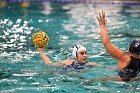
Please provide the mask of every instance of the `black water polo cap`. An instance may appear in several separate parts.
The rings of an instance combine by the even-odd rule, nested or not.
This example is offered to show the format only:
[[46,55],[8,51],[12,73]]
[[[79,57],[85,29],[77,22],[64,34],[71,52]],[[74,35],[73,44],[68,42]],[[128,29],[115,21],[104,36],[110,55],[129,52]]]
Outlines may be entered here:
[[140,40],[137,40],[135,39],[131,41],[129,45],[129,50],[132,54],[133,53],[140,55]]

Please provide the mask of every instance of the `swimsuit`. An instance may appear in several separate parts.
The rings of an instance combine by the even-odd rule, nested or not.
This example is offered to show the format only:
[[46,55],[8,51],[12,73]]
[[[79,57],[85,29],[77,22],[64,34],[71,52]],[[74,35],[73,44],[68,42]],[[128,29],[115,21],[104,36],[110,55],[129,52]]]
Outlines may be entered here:
[[129,65],[125,68],[124,69],[119,71],[118,75],[122,78],[127,78],[128,79],[133,78],[137,76],[140,70],[140,59],[137,59],[131,56],[131,61]]
[[86,63],[74,62],[72,64],[68,65],[65,66],[66,69],[72,69],[79,70],[91,67],[90,65],[86,65],[87,61]]

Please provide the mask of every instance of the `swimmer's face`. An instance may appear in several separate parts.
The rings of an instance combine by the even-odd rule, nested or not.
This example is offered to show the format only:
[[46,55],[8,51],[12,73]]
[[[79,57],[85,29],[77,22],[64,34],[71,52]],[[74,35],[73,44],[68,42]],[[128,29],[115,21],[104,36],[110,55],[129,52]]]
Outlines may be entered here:
[[82,50],[78,52],[78,61],[83,63],[86,62],[87,56],[87,51],[86,50]]

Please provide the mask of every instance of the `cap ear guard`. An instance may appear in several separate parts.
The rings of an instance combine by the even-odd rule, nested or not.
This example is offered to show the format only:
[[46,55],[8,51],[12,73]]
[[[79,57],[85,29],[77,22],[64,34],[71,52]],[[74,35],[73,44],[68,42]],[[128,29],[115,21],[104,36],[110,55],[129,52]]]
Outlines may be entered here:
[[75,45],[73,47],[72,53],[73,57],[77,59],[78,47],[79,46]]

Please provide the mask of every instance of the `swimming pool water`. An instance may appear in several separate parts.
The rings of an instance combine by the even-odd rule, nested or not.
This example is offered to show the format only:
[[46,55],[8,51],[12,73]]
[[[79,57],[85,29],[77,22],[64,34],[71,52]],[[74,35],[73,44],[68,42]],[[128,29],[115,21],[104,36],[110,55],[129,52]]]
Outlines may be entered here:
[[[102,45],[100,36],[99,31],[100,31],[98,23],[96,17],[101,10],[105,11],[107,15],[107,26],[111,40],[116,46],[127,52],[127,49],[129,41],[134,38],[139,38],[140,34],[140,6],[131,5],[111,4],[86,4],[82,3],[78,4],[70,4],[52,3],[47,2],[43,3],[30,3],[30,7],[21,7],[21,3],[15,3],[9,4],[4,7],[0,8],[0,93],[32,93],[30,92],[38,93],[126,93],[139,93],[140,89],[140,81],[130,82],[103,81],[101,82],[93,82],[87,85],[82,82],[94,78],[113,76],[117,76],[117,61],[108,54]],[[38,52],[36,48],[32,42],[32,35],[39,31],[45,31],[48,35],[50,39],[47,47],[45,50],[46,53],[53,62],[57,62],[66,59],[72,58],[70,52],[71,47],[75,44],[79,44],[80,43],[86,46],[88,51],[88,61],[92,62],[96,62],[104,65],[108,68],[98,67],[94,67],[90,69],[85,69],[84,71],[78,72],[71,70],[66,70],[62,67],[58,67],[48,66],[43,63]]]

